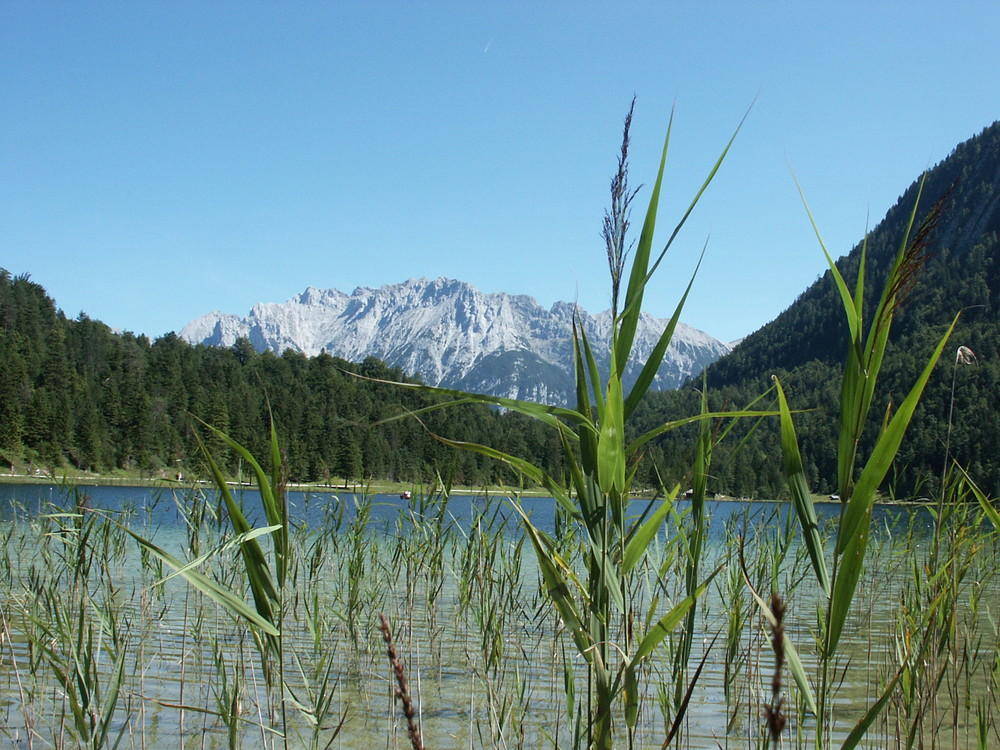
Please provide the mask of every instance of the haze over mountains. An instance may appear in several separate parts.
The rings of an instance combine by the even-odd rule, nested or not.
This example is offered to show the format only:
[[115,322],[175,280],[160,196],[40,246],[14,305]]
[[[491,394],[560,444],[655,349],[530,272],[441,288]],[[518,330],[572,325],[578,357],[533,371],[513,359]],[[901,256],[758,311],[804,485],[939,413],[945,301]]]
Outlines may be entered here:
[[[320,290],[312,287],[283,303],[259,303],[244,317],[215,311],[190,322],[179,333],[187,342],[229,347],[246,337],[258,352],[269,350],[277,354],[289,349],[311,356],[324,352],[356,363],[372,356],[434,385],[527,400],[564,404],[573,392],[571,321],[577,308],[571,303],[557,302],[547,311],[529,296],[481,292],[464,282],[441,278],[432,280],[421,278],[375,288],[357,288],[350,295],[335,289]],[[680,322],[654,386],[659,391],[675,388],[726,353],[732,347]],[[578,310],[583,325],[597,352],[606,351],[611,329],[610,311],[594,315]],[[643,315],[636,337],[636,351],[642,361],[648,356],[668,321]],[[641,362],[635,362],[629,376],[637,377]]]

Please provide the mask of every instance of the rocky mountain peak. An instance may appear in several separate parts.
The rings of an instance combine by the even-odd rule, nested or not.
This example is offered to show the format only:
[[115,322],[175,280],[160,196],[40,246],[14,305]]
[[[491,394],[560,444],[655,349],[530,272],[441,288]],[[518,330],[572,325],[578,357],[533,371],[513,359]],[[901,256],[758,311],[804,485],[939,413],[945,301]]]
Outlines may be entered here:
[[[435,385],[516,398],[565,403],[573,392],[571,321],[577,312],[597,351],[606,350],[611,328],[610,310],[592,316],[572,303],[558,301],[547,311],[531,296],[481,292],[465,282],[441,277],[413,279],[377,288],[358,287],[349,295],[337,290],[311,287],[283,303],[257,303],[245,318],[213,311],[187,324],[179,334],[189,342],[230,347],[239,337],[247,337],[258,351],[269,350],[279,354],[288,349],[312,356],[323,352],[355,362],[371,355]],[[689,326],[679,324],[654,386],[660,389],[675,388],[729,350],[729,346]],[[643,314],[637,331],[635,350],[640,361],[648,356],[667,322]],[[626,375],[636,377],[642,364],[639,360]]]

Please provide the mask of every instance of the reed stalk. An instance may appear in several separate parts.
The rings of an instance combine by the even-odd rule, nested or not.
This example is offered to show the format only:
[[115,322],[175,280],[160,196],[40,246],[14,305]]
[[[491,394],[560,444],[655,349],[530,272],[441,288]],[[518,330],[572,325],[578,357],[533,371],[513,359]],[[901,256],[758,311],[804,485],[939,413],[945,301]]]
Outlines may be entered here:
[[[194,590],[154,585],[162,576],[151,553],[143,568],[134,549],[126,561],[118,557],[121,531],[94,512],[73,519],[61,510],[22,526],[9,540],[13,569],[0,581],[11,644],[27,706],[10,706],[7,737],[24,737],[24,717],[30,717],[35,746],[79,745],[73,715],[43,649],[51,616],[44,592],[52,590],[76,618],[80,598],[65,594],[84,581],[68,567],[78,563],[91,571],[85,585],[95,608],[86,616],[109,640],[124,643],[129,667],[144,652],[150,676],[124,677],[112,726],[112,740],[127,725],[122,746],[227,747],[233,731],[244,745],[282,746],[278,698],[267,686],[249,626]],[[940,519],[938,563],[932,560],[933,530],[875,521],[855,604],[862,609],[898,594],[900,621],[866,620],[860,642],[852,622],[830,671],[859,698],[877,701],[901,667],[905,669],[863,743],[869,746],[952,746],[957,704],[959,747],[998,742],[995,719],[1000,668],[995,610],[998,564],[996,535],[970,485],[957,482]],[[443,646],[443,680],[426,680],[419,692],[434,708],[422,731],[442,735],[448,745],[510,747],[585,747],[590,707],[584,663],[557,612],[537,587],[540,570],[523,528],[505,521],[511,507],[492,501],[474,511],[479,521],[462,521],[441,560],[448,581],[436,600],[449,630]],[[794,642],[812,627],[796,613],[811,613],[814,573],[808,552],[786,529],[774,510],[730,523],[733,542],[742,536],[748,584],[733,582],[733,568],[718,575],[701,599],[685,697],[690,726],[678,717],[673,657],[682,645],[681,625],[664,640],[642,676],[633,745],[705,747],[704,715],[718,689],[718,710],[708,729],[725,748],[764,748],[766,737],[762,708],[772,702],[773,642],[746,607],[761,608],[751,593],[779,590],[786,601],[785,636]],[[379,656],[364,636],[355,655],[346,622],[338,618],[338,592],[349,551],[341,540],[315,545],[333,531],[326,523],[292,531],[288,585],[297,587],[283,623],[286,660],[284,699],[289,711],[289,747],[323,747],[340,733],[346,743],[382,745],[393,737],[371,717],[379,712],[371,675]],[[385,589],[386,614],[400,624],[397,651],[411,653],[410,680],[422,667],[429,615],[422,611],[432,581],[418,559],[437,523],[437,509],[420,516],[417,503],[412,539],[397,539],[409,523],[407,510],[390,525],[369,524],[371,540],[360,616],[376,616],[368,587]],[[632,598],[639,613],[660,612],[686,596],[686,562],[683,551],[690,542],[690,504],[676,502],[636,571]],[[201,539],[200,558],[227,542],[198,568],[229,590],[247,594],[237,534],[213,540],[207,527]],[[787,723],[781,742],[790,748],[814,745],[813,726],[786,653],[782,692]],[[224,656],[230,687],[238,680],[243,701],[229,722],[216,698],[221,684],[213,643]],[[732,632],[741,668],[731,679],[729,701],[723,710],[723,664]],[[837,714],[830,713],[831,735],[838,746],[851,728],[843,695],[836,695]],[[705,547],[703,565],[711,571],[727,545],[714,540]],[[17,677],[3,658],[4,694],[17,701]],[[727,624],[735,609],[729,589],[743,602],[743,633]],[[74,523],[97,523],[85,534],[90,550],[80,554]],[[115,660],[104,657],[97,679],[107,685]],[[52,567],[23,540],[38,535]],[[178,706],[176,674],[185,668],[185,702]],[[452,714],[470,710],[467,733],[457,729]],[[485,668],[494,636],[502,640],[502,654]],[[800,657],[811,676],[818,672],[812,652]],[[122,586],[132,568],[142,574],[137,586]],[[190,591],[187,625],[179,632],[186,592]],[[472,608],[497,621],[480,624]],[[705,694],[702,684],[711,669],[715,675]],[[414,569],[411,582],[402,575],[406,563]],[[177,734],[179,713],[185,716],[184,734]],[[886,651],[896,637],[900,651]]]
[[[687,594],[665,613],[636,608],[637,577],[653,539],[659,534],[680,488],[671,489],[661,503],[651,502],[636,518],[629,515],[628,503],[637,469],[649,442],[668,431],[693,423],[761,415],[757,412],[706,412],[668,423],[627,442],[624,425],[647,394],[668,347],[693,281],[693,276],[666,327],[630,389],[626,387],[626,371],[633,354],[633,346],[646,286],[720,167],[737,134],[731,138],[657,256],[653,251],[653,237],[671,129],[669,125],[641,234],[627,264],[623,230],[627,225],[629,204],[634,196],[625,179],[631,110],[626,119],[617,175],[613,180],[608,246],[613,300],[621,300],[621,309],[616,309],[606,377],[602,374],[586,332],[577,320],[573,326],[576,403],[571,407],[547,405],[414,384],[396,384],[450,397],[450,401],[429,407],[425,411],[470,402],[488,403],[535,418],[556,432],[568,466],[569,481],[553,477],[532,463],[489,446],[439,438],[445,444],[491,457],[512,467],[526,482],[545,488],[579,536],[580,545],[569,560],[560,554],[561,544],[536,527],[515,497],[511,501],[536,556],[550,602],[561,618],[588,672],[586,742],[589,748],[611,748],[620,733],[632,743],[641,704],[640,677],[653,653],[686,618],[690,630],[694,605],[718,570],[701,575],[699,564],[701,545],[697,543],[688,549]],[[705,441],[698,452],[705,467],[709,460]],[[625,288],[625,265],[629,266]]]
[[[958,315],[943,335],[911,389],[893,414],[886,413],[876,443],[859,472],[861,435],[867,426],[893,319],[921,267],[929,238],[943,210],[943,199],[935,205],[919,228],[911,236],[923,188],[920,184],[905,232],[869,324],[865,325],[865,271],[867,243],[863,244],[855,289],[852,294],[825,245],[806,204],[806,208],[840,295],[850,336],[841,384],[838,454],[838,494],[843,504],[835,541],[832,567],[827,566],[826,555],[800,455],[791,412],[780,383],[775,377],[781,410],[781,429],[786,474],[805,543],[809,551],[814,573],[825,598],[821,632],[819,676],[815,700],[805,672],[795,672],[796,681],[817,716],[816,749],[829,745],[831,700],[836,677],[832,670],[843,631],[850,613],[869,544],[872,511],[877,493],[890,468],[925,387],[958,320]],[[855,747],[886,704],[889,695],[899,682],[896,676],[846,739],[844,748]]]
[[386,645],[388,658],[396,684],[395,695],[399,700],[407,723],[407,733],[412,750],[424,750],[424,746],[414,703],[409,688],[405,667],[402,660],[397,654],[393,640],[391,628],[387,619],[384,614],[380,614],[380,628]]

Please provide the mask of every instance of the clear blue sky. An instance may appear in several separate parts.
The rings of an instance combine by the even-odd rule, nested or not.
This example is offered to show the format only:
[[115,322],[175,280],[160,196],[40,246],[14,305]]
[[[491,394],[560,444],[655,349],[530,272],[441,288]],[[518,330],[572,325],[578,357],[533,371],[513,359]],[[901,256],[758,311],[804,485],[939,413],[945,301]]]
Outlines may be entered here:
[[753,332],[783,310],[826,267],[791,176],[797,175],[833,254],[844,254],[879,220],[913,179],[1000,116],[1000,2],[467,2],[0,2],[0,266],[42,284],[70,318],[82,311],[115,327],[157,337],[212,309],[243,314],[257,301],[283,301],[310,286],[348,291],[423,276],[461,278],[482,290],[529,294],[545,305],[573,299],[592,312],[609,307],[606,263],[600,230],[625,112],[635,93],[631,182],[646,184],[632,221],[640,225],[671,108],[677,107],[659,226],[665,230],[678,218],[749,106],[753,105],[728,159],[646,297],[649,313],[669,315],[706,240],[709,251],[683,319],[725,341]]

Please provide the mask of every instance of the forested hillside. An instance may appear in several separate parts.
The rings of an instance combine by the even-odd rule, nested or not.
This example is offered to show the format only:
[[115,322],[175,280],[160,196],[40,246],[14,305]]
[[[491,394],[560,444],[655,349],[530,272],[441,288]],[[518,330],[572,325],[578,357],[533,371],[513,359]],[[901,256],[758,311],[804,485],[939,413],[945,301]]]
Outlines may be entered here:
[[82,314],[75,321],[65,318],[39,284],[0,269],[0,456],[8,463],[50,468],[69,466],[102,473],[119,468],[161,475],[198,471],[199,463],[193,416],[220,428],[259,455],[266,455],[268,400],[272,408],[291,480],[321,480],[332,476],[354,480],[370,477],[421,482],[440,472],[462,483],[477,484],[499,480],[501,467],[480,455],[456,452],[430,437],[431,432],[459,439],[489,442],[517,454],[558,463],[559,446],[535,424],[515,414],[502,414],[482,406],[460,406],[374,427],[375,422],[432,404],[430,396],[353,377],[349,372],[380,379],[401,380],[405,375],[371,358],[357,365],[323,354],[310,358],[293,352],[257,354],[245,339],[228,349],[189,345],[171,333],[151,341],[144,336],[113,333],[107,326]]
[[[435,441],[429,433],[486,444],[539,462],[558,476],[561,447],[536,421],[470,404],[376,426],[378,421],[432,404],[428,395],[351,376],[349,372],[382,379],[403,380],[404,374],[370,358],[357,365],[323,354],[310,358],[293,352],[257,354],[246,338],[226,349],[187,344],[172,333],[154,340],[116,332],[84,315],[69,321],[38,284],[0,270],[0,455],[8,462],[103,471],[119,468],[165,474],[196,469],[198,454],[193,415],[219,427],[260,455],[264,452],[269,399],[280,435],[291,480],[362,477],[422,481],[439,471],[469,485],[514,478],[478,454],[456,452]],[[923,398],[884,490],[904,498],[934,493],[946,461],[946,446],[988,493],[1000,494],[1000,275],[997,256],[1000,227],[1000,126],[999,122],[963,144],[927,174],[917,212],[917,224],[937,206],[941,210],[893,328],[873,413],[885,413],[905,395],[956,312],[962,318]],[[706,372],[710,409],[741,409],[772,387],[771,375],[779,375],[791,402],[811,489],[831,493],[835,482],[840,365],[845,355],[846,335],[840,298],[828,272],[775,320],[750,336]],[[777,419],[740,423],[714,450],[709,490],[733,495],[780,496],[785,489]],[[899,247],[919,188],[915,181],[867,238],[866,305],[875,306],[890,263]],[[654,484],[658,474],[668,482],[684,481],[692,465],[693,430],[677,430],[651,444],[647,464],[639,467],[640,483]],[[650,393],[628,427],[635,433],[699,411],[700,378],[678,391]],[[837,263],[850,286],[857,277],[861,244]],[[955,352],[962,345],[974,351],[977,363],[955,366]],[[772,405],[769,395],[756,408]]]
[[[956,382],[951,452],[989,492],[1000,492],[1000,316],[996,302],[1000,291],[997,236],[1000,231],[1000,126],[998,122],[963,144],[927,174],[917,213],[918,224],[940,200],[941,215],[929,238],[923,266],[904,295],[904,302],[893,329],[875,411],[881,414],[904,396],[955,314],[962,310],[962,317],[911,426],[885,490],[906,497],[934,492],[944,466],[953,376]],[[779,374],[794,408],[813,410],[796,416],[796,425],[814,491],[832,492],[835,477],[840,365],[845,356],[847,339],[841,302],[829,271],[784,312],[708,369],[707,378],[713,408],[742,406],[771,386],[771,374]],[[766,419],[743,445],[739,445],[749,426],[745,425],[716,449],[713,466],[717,490],[738,494],[778,494],[782,491],[781,459],[776,422]],[[865,304],[869,310],[876,305],[888,267],[898,249],[918,191],[919,180],[910,186],[868,238]],[[642,427],[696,407],[691,389],[702,387],[700,379],[680,393],[655,394],[642,417]],[[670,434],[654,450],[659,461],[672,468],[684,466],[687,437]],[[837,264],[850,287],[856,281],[861,244]],[[955,368],[955,352],[960,345],[972,349],[978,363]]]

